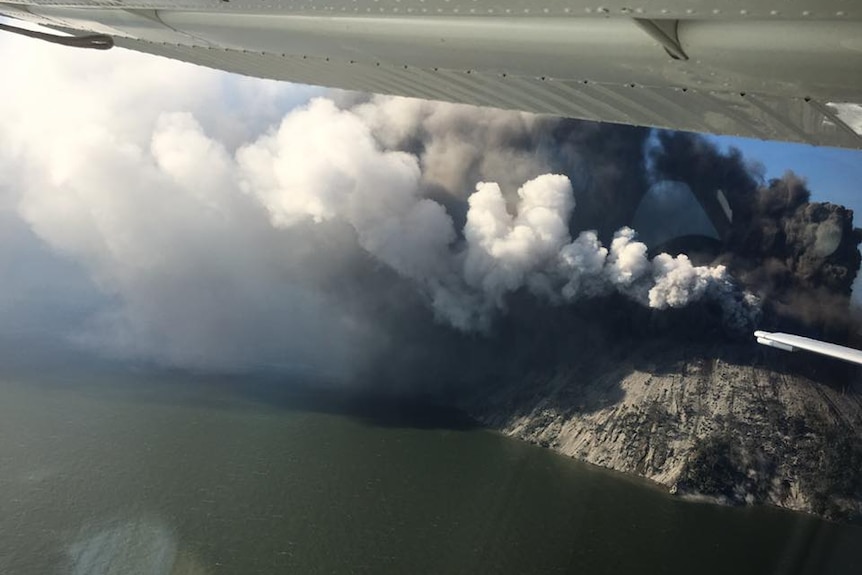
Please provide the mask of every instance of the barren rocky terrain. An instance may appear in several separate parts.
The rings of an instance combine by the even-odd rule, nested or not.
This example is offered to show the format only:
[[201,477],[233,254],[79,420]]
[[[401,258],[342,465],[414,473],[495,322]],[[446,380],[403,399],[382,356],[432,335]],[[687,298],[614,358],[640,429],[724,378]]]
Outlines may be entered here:
[[536,369],[519,381],[496,381],[465,402],[465,408],[480,421],[508,435],[542,445],[569,456],[601,466],[646,477],[683,496],[706,497],[729,504],[769,504],[837,519],[862,518],[862,395],[857,384],[836,382],[830,374],[801,375],[796,367],[809,359],[746,346],[717,348],[656,341],[648,345],[602,354],[589,354],[589,359],[574,360],[556,370]]

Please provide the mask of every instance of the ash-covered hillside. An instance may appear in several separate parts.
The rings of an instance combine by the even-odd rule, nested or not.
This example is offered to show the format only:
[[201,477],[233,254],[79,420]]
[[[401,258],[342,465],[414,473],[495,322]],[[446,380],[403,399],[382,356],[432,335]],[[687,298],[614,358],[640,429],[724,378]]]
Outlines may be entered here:
[[[480,421],[505,433],[608,468],[644,476],[680,495],[701,496],[731,504],[771,504],[839,519],[862,517],[862,389],[857,368],[827,359],[784,353],[710,330],[712,310],[702,309],[650,318],[626,301],[607,301],[580,314],[545,321],[546,329],[513,332],[509,352],[498,354],[500,365],[479,384],[468,385],[459,405]],[[613,312],[610,319],[598,311],[603,305]]]

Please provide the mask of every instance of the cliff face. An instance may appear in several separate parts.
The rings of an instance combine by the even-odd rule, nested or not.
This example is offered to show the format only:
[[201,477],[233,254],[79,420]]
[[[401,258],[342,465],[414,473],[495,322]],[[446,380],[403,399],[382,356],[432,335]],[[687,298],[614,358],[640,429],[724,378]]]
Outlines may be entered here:
[[[755,365],[749,345],[742,354],[725,347],[719,352],[694,345],[653,342],[649,346],[629,347],[624,353],[592,354],[589,361],[572,361],[552,372],[535,370],[517,381],[491,384],[465,402],[465,409],[481,421],[508,434],[594,464],[646,477],[681,495],[702,496],[730,504],[770,504],[838,519],[862,518],[862,394],[850,387],[822,383],[779,365]],[[773,354],[768,360],[799,362],[800,358]]]

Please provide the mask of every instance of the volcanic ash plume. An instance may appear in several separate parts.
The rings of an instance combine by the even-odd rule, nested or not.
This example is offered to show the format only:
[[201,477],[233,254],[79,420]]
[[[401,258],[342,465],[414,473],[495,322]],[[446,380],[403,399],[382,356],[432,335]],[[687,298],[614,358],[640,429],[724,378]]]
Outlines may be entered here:
[[[853,225],[853,212],[842,206],[809,201],[811,194],[804,180],[790,172],[766,183],[736,150],[723,154],[703,138],[686,133],[659,133],[659,145],[652,153],[657,177],[681,182],[702,193],[722,189],[733,211],[733,221],[718,259],[730,269],[740,284],[760,295],[766,304],[765,319],[771,328],[795,330],[814,327],[820,331],[847,328],[851,288],[862,260],[858,248],[862,235]],[[831,335],[840,339],[840,332]]]
[[[43,323],[41,331],[86,342],[102,352],[178,366],[218,369],[296,366],[348,376],[379,360],[471,341],[446,328],[491,334],[494,319],[507,312],[513,323],[525,320],[532,302],[556,307],[615,293],[656,311],[704,301],[709,322],[720,308],[726,326],[750,324],[758,306],[753,295],[790,301],[790,291],[777,286],[828,284],[827,291],[841,291],[854,276],[851,216],[810,203],[801,195],[765,194],[744,164],[714,152],[702,138],[657,134],[645,128],[586,123],[508,111],[386,97],[320,98],[308,101],[289,85],[221,76],[211,71],[119,52],[104,60],[31,46],[45,56],[38,64],[11,62],[4,71],[16,91],[0,101],[0,166],[5,174],[0,200],[7,221],[0,266],[9,278],[0,297],[0,327],[36,322],[35,317],[75,319]],[[709,196],[721,187],[734,215],[733,229],[709,259],[683,249],[654,257],[629,227],[650,186],[670,180]],[[51,95],[62,92],[73,114],[51,105]],[[19,265],[26,253],[42,253],[39,265]],[[778,210],[774,206],[785,195],[794,201]]]
[[625,227],[616,233],[609,250],[601,245],[595,232],[584,232],[573,242],[568,229],[576,203],[568,176],[544,173],[520,186],[512,212],[498,183],[480,182],[469,197],[465,224],[461,234],[456,233],[453,221],[441,204],[422,196],[421,171],[417,157],[401,151],[384,151],[361,116],[349,110],[338,110],[330,101],[320,99],[286,117],[278,131],[237,152],[241,189],[263,202],[274,226],[289,227],[307,219],[319,222],[338,218],[354,228],[358,243],[368,253],[426,292],[438,317],[461,330],[487,330],[494,313],[506,309],[506,296],[523,288],[556,304],[617,291],[646,306],[658,309],[683,306],[706,297],[721,301],[730,315],[744,316],[740,302],[752,302],[738,297],[724,267],[694,267],[686,256],[661,255],[649,261],[645,244],[636,241],[634,231]]

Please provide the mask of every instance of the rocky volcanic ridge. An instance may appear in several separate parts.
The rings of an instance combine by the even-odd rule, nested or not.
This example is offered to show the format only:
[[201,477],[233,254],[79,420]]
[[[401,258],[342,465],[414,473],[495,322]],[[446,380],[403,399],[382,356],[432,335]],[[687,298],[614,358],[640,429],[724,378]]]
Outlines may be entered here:
[[466,409],[482,422],[510,436],[548,447],[568,456],[623,472],[637,474],[668,487],[672,493],[732,504],[769,504],[835,519],[862,518],[862,395],[850,388],[838,389],[799,375],[734,359],[731,354],[723,353],[723,359],[704,358],[702,351],[675,348],[671,350],[632,353],[627,360],[618,361],[610,353],[604,366],[601,359],[587,367],[574,365],[552,372],[536,372],[511,385],[494,385],[492,391],[468,402]]

